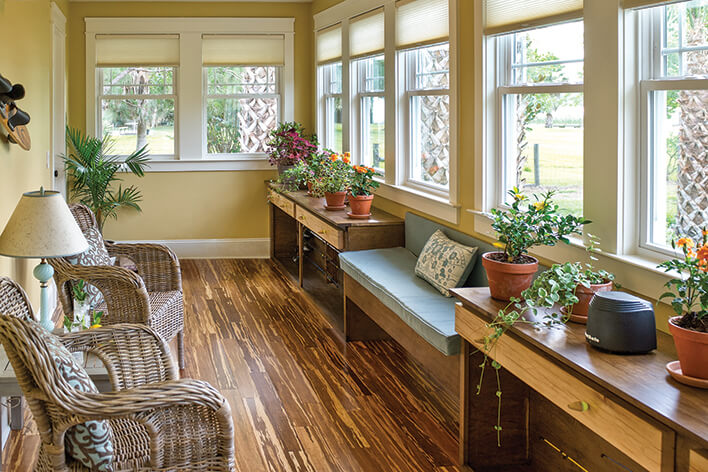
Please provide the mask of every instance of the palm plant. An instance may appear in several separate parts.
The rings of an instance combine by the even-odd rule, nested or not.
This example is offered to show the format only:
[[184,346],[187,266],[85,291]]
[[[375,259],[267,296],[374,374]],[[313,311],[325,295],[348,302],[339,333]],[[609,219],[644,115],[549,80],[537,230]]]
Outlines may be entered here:
[[83,134],[80,130],[67,127],[67,140],[69,151],[68,155],[62,155],[70,182],[71,198],[89,207],[94,213],[101,232],[107,218],[117,218],[118,208],[129,207],[142,211],[138,204],[142,199],[142,193],[133,185],[123,187],[119,184],[117,189],[114,188],[115,183],[121,180],[117,174],[122,171],[129,171],[141,178],[148,164],[147,146],[142,147],[126,157],[111,154],[112,142],[108,136],[101,139]]

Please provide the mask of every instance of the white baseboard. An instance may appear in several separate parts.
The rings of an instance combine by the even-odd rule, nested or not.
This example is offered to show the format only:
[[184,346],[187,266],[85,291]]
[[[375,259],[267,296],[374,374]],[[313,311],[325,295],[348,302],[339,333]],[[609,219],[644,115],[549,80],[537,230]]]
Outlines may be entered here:
[[[160,243],[165,245],[172,249],[179,258],[188,259],[211,259],[228,258],[251,259],[264,259],[270,257],[270,238],[238,238],[236,239],[190,239],[147,241],[138,241],[141,242]],[[135,241],[120,241],[130,243]]]

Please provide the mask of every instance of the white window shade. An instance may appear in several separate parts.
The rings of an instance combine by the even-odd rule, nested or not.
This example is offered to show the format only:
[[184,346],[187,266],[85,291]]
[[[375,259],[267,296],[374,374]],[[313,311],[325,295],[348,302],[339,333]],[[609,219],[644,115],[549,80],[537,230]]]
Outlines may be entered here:
[[642,8],[651,7],[665,5],[673,3],[677,3],[684,2],[690,0],[623,0],[622,7],[626,9]]
[[96,65],[100,67],[134,66],[139,65],[152,66],[179,65],[179,35],[96,35]]
[[385,39],[384,32],[384,13],[383,9],[378,9],[351,19],[349,27],[350,37],[350,57],[355,58],[373,54],[383,52]]
[[399,49],[430,44],[447,40],[449,36],[449,0],[399,0],[396,4],[396,47]]
[[203,35],[202,48],[202,60],[204,65],[215,66],[259,65],[280,66],[284,65],[284,35]]
[[485,0],[485,22],[484,33],[488,35],[498,34],[527,29],[573,19],[582,18],[583,12],[583,0],[525,0],[521,6],[519,0]]
[[341,59],[342,53],[342,32],[341,23],[317,32],[316,45],[317,62],[320,64]]

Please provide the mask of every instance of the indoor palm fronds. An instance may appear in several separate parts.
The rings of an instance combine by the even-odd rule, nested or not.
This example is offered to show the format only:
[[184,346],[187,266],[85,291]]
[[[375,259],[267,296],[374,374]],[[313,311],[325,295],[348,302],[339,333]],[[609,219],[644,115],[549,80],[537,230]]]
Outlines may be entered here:
[[85,204],[94,212],[101,232],[106,220],[111,217],[116,219],[118,208],[129,207],[142,211],[138,203],[143,199],[140,191],[133,185],[125,187],[119,184],[116,190],[115,183],[123,180],[117,176],[119,172],[128,171],[140,177],[144,176],[144,171],[148,164],[147,146],[142,147],[126,157],[112,154],[112,142],[108,136],[100,139],[83,134],[80,130],[67,127],[68,155],[62,156],[67,174],[70,180],[70,192],[72,200]]

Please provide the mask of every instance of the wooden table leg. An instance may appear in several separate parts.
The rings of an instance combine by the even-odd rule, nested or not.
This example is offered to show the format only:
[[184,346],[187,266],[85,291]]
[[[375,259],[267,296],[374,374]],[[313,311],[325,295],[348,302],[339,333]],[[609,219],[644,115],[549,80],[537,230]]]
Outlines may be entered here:
[[301,288],[304,286],[304,275],[303,271],[304,267],[304,262],[303,258],[304,254],[304,225],[298,222],[298,268],[299,284]]
[[460,408],[459,431],[459,457],[460,465],[466,465],[469,461],[469,406],[470,394],[469,381],[470,371],[469,366],[470,354],[470,343],[463,339],[461,341],[460,363]]

